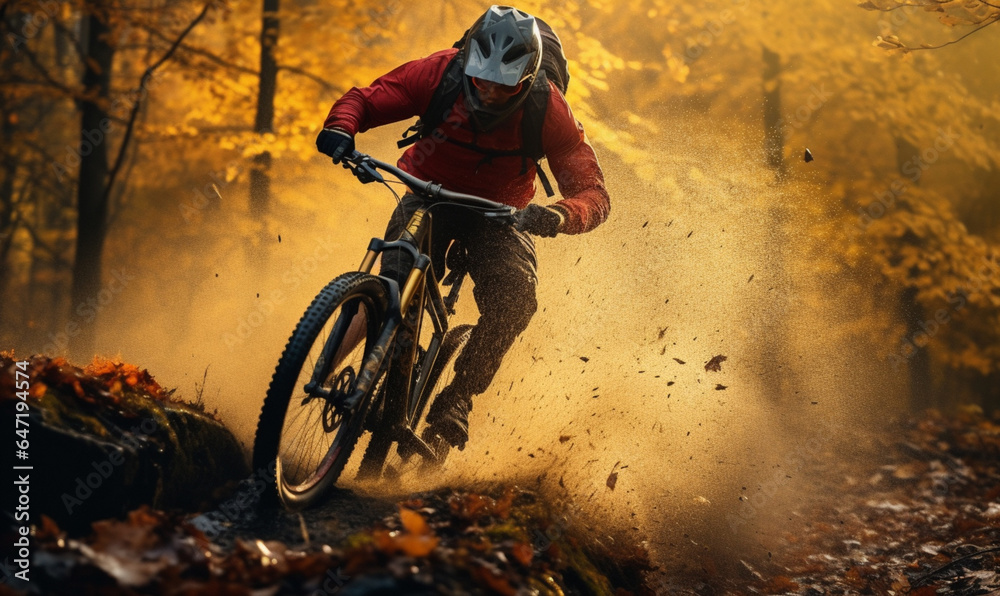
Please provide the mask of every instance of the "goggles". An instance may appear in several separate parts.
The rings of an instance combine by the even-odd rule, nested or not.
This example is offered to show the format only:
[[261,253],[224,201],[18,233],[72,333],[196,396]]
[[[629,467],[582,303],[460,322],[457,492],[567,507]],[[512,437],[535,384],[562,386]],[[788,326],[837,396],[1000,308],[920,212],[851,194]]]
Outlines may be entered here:
[[484,79],[470,77],[475,88],[484,93],[491,93],[503,97],[511,97],[520,92],[523,86],[523,81],[514,86],[500,84]]

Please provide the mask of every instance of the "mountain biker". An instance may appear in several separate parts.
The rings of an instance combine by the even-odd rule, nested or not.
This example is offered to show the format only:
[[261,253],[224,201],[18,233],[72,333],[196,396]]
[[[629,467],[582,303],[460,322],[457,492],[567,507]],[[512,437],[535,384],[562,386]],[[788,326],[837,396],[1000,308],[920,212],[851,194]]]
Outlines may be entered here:
[[[375,80],[369,87],[349,89],[332,107],[317,140],[317,148],[338,163],[354,150],[354,136],[368,129],[425,114],[453,59],[463,61],[461,92],[440,123],[423,141],[412,146],[399,158],[398,167],[421,179],[434,181],[449,190],[483,197],[518,208],[515,226],[496,224],[465,210],[444,205],[433,207],[434,227],[432,261],[443,269],[444,253],[452,239],[464,249],[480,317],[456,363],[454,380],[434,402],[426,420],[450,444],[463,449],[468,437],[468,416],[474,396],[487,390],[505,354],[536,312],[536,255],[530,234],[546,237],[591,231],[608,217],[610,201],[597,158],[561,91],[541,73],[543,43],[536,18],[513,7],[493,5],[470,28],[461,47],[447,49],[404,64]],[[526,101],[534,83],[549,86],[540,143],[564,199],[547,206],[532,203],[537,163],[523,155]],[[383,252],[381,274],[402,284],[412,260],[402,250]],[[407,193],[391,216],[385,239],[397,239],[420,201]]]

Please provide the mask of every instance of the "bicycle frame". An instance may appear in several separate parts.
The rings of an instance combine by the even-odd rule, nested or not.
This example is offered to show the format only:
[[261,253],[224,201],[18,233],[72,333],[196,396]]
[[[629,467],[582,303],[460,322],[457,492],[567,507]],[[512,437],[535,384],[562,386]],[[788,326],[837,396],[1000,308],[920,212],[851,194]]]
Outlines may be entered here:
[[[390,364],[392,347],[401,328],[407,326],[414,340],[406,361],[416,362],[424,318],[421,314],[426,311],[433,326],[433,331],[420,365],[421,377],[414,380],[412,366],[405,371],[405,402],[399,407],[400,395],[385,395],[388,426],[395,435],[394,439],[426,457],[435,457],[434,451],[413,432],[413,421],[419,420],[430,397],[425,389],[428,374],[434,365],[443,339],[448,330],[448,317],[452,312],[465,271],[460,271],[453,279],[448,297],[443,297],[430,258],[432,231],[432,219],[428,206],[421,206],[411,217],[399,240],[388,242],[378,238],[372,238],[359,270],[370,274],[379,255],[388,248],[405,250],[413,258],[413,264],[400,291],[396,281],[381,277],[390,289],[391,300],[388,321],[359,374],[355,395],[362,395]],[[412,307],[416,309],[416,320],[412,325],[407,322],[406,315]]]

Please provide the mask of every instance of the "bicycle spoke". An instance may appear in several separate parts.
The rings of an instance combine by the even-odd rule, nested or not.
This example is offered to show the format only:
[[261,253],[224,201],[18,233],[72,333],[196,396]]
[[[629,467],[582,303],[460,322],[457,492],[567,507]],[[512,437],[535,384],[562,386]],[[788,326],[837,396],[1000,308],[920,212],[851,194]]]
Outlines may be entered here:
[[[286,454],[289,462],[295,464],[291,469],[293,477],[298,477],[298,473],[302,463],[301,454],[304,450],[306,441],[300,440],[293,443],[291,452]],[[312,411],[314,408],[310,408],[305,423],[302,427],[290,427],[289,430],[298,434],[301,428],[306,428],[313,416]],[[301,417],[301,410],[309,407],[307,406],[299,409],[300,411],[295,418]]]
[[[255,465],[276,458],[282,469],[277,482],[277,493],[288,506],[302,506],[313,502],[342,471],[358,438],[364,431],[361,425],[371,404],[373,387],[367,390],[358,406],[360,410],[345,411],[340,406],[340,401],[355,391],[360,373],[373,339],[383,327],[388,303],[383,284],[369,274],[353,273],[339,277],[329,284],[313,302],[300,321],[283,353],[264,404],[255,442]],[[305,386],[317,387],[307,392]]]

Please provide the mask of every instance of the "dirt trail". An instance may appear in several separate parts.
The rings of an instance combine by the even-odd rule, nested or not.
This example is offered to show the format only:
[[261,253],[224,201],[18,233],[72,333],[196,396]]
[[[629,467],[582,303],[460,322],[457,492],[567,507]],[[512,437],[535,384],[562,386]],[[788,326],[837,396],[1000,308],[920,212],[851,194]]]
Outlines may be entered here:
[[[751,548],[766,557],[754,540],[771,513],[809,495],[808,473],[837,425],[871,409],[866,397],[883,392],[858,348],[826,337],[826,331],[848,306],[814,301],[820,281],[797,260],[808,243],[795,204],[822,196],[804,197],[772,182],[773,177],[755,158],[761,153],[756,132],[708,133],[726,127],[692,118],[647,137],[644,165],[627,165],[599,147],[613,200],[612,219],[589,235],[538,240],[540,312],[507,359],[490,392],[477,398],[471,421],[473,441],[440,476],[399,487],[400,492],[491,482],[522,482],[566,499],[583,517],[600,521],[608,534],[624,532],[645,536],[658,562],[683,566],[693,551],[730,562],[730,550]],[[183,299],[201,305],[166,353],[147,338],[172,334],[179,322],[168,313],[137,330],[135,344],[123,343],[122,356],[148,366],[164,384],[190,391],[209,365],[207,405],[216,408],[248,447],[273,366],[305,304],[335,273],[355,268],[368,238],[381,232],[393,200],[384,190],[361,186],[344,195],[318,184],[283,186],[291,215],[270,260],[275,275],[256,281],[239,266],[239,255],[218,256],[214,265],[223,275]],[[246,339],[228,345],[223,339],[276,292],[281,292]],[[362,149],[378,156],[393,155],[394,131],[367,133]],[[308,219],[297,206],[326,202],[331,206]],[[706,372],[704,364],[717,355],[727,356],[719,372]],[[325,164],[316,180],[347,176]],[[143,305],[121,305],[129,325],[138,324],[129,312]],[[467,302],[464,317],[475,318]]]

